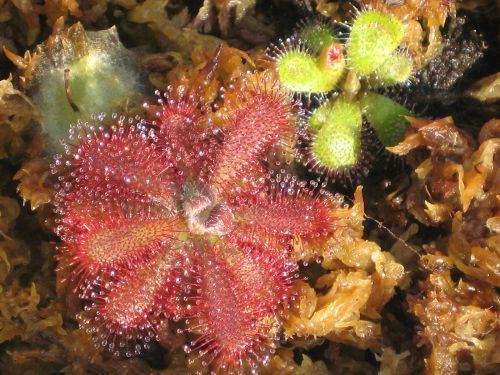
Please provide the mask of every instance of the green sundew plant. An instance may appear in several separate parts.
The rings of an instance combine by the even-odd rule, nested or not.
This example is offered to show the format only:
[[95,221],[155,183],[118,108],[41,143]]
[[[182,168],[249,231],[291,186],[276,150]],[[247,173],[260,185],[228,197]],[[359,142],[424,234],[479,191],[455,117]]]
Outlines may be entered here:
[[[347,39],[341,43],[332,23],[318,19],[301,22],[293,37],[270,48],[270,56],[274,61],[278,78],[282,86],[293,93],[303,95],[319,94],[320,100],[330,96],[333,90],[341,91],[339,98],[326,100],[309,115],[305,141],[305,156],[303,160],[310,171],[346,184],[360,182],[368,175],[373,164],[380,157],[382,148],[393,146],[402,140],[408,127],[405,117],[410,111],[385,96],[368,92],[372,88],[383,88],[407,82],[413,74],[413,62],[401,46],[404,35],[404,24],[400,19],[383,11],[367,9],[360,11],[352,22]],[[343,81],[348,72],[358,80],[359,86],[355,91],[342,90],[348,83]],[[306,108],[312,103],[306,103]]]
[[358,161],[361,148],[361,129],[346,127],[337,128],[330,126],[326,126],[319,130],[314,139],[311,149],[313,157],[319,164],[322,167],[332,171],[342,171],[353,168]]
[[406,82],[411,76],[413,72],[413,64],[411,58],[399,50],[404,34],[404,23],[396,17],[377,10],[364,10],[353,20],[350,33],[345,43],[340,43],[332,24],[321,19],[302,21],[295,32],[293,37],[270,47],[268,54],[273,61],[281,84],[288,90],[297,94],[325,94],[339,88],[347,70],[352,70],[371,87],[386,87]]
[[385,147],[390,147],[394,146],[403,140],[410,123],[404,118],[412,113],[401,105],[382,95],[373,93],[366,93],[360,102],[366,117],[374,129],[379,139]]
[[410,111],[383,95],[368,92],[362,95],[360,100],[348,100],[342,96],[337,99],[331,99],[321,104],[309,117],[308,121],[309,131],[311,135],[306,163],[311,171],[346,185],[360,182],[368,175],[375,162],[387,154],[381,153],[383,147],[391,147],[402,141],[409,126],[405,116],[410,115]]

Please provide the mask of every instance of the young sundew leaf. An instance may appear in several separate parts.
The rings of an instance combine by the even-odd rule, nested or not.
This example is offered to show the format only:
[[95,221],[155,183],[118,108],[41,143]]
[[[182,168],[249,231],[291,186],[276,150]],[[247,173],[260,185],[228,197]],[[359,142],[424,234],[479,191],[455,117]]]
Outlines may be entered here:
[[413,67],[411,59],[407,56],[401,53],[392,53],[389,57],[380,67],[378,67],[373,75],[369,77],[369,81],[372,86],[379,87],[386,87],[404,83],[409,79],[413,71]]
[[405,134],[409,126],[409,122],[403,117],[411,114],[409,110],[390,99],[382,95],[373,93],[367,93],[362,99],[361,103],[365,115],[374,129],[378,137],[385,147],[389,147],[394,146],[403,140]]
[[360,13],[353,22],[352,28],[347,45],[347,53],[349,64],[355,72],[361,76],[365,76],[372,73],[379,67],[389,58],[391,54],[400,44],[404,34],[404,30],[403,23],[394,16],[373,10],[368,10]]
[[309,121],[310,126],[314,128],[320,128],[324,126],[357,128],[360,129],[362,122],[362,118],[360,106],[358,102],[345,100],[342,97],[334,101],[331,100],[327,101],[317,108],[315,112],[310,116]]
[[331,42],[321,49],[319,56],[313,54],[301,45],[301,42],[290,39],[277,45],[273,45],[268,52],[269,57],[273,60],[281,85],[290,92],[301,94],[326,93],[335,89],[340,80],[344,75],[346,64],[344,56],[344,49],[342,45],[335,42]]
[[298,37],[305,45],[308,48],[314,53],[319,54],[323,48],[333,42],[338,42],[333,29],[332,25],[327,22],[323,22],[316,20],[308,20],[302,22],[299,29],[297,33]]
[[316,160],[323,166],[329,169],[336,170],[342,170],[352,168],[357,162],[359,157],[361,146],[361,132],[362,118],[359,103],[346,100],[342,98],[332,103],[327,102],[320,107],[316,113],[312,115],[311,120],[313,124],[320,127],[319,131],[315,134],[312,146],[312,152]]

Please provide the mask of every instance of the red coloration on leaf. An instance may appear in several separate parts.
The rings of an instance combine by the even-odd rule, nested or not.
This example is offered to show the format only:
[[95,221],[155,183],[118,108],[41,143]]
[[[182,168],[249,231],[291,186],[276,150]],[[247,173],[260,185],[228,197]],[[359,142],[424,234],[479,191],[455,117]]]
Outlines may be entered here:
[[319,60],[321,68],[326,71],[337,68],[338,64],[341,63],[344,58],[344,48],[342,44],[333,42],[323,48],[320,54]]
[[245,200],[240,197],[238,207],[233,211],[237,221],[249,224],[249,229],[256,232],[261,236],[265,234],[276,237],[291,240],[293,236],[299,236],[306,240],[327,235],[335,230],[335,218],[333,214],[333,207],[329,207],[329,200],[325,197],[314,196],[305,188],[291,187],[288,192],[279,188],[277,192],[257,195],[250,195]]
[[266,255],[255,248],[249,246],[212,248],[208,247],[197,253],[192,272],[195,293],[187,298],[194,321],[189,329],[201,335],[191,343],[187,350],[199,351],[203,358],[204,363],[209,364],[216,359],[215,370],[223,369],[238,373],[243,371],[243,363],[253,366],[260,362],[266,362],[276,339],[277,318],[276,311],[282,299],[288,295],[290,286],[290,272],[280,260]]
[[249,183],[250,179],[264,175],[264,168],[261,162],[272,147],[288,136],[292,136],[295,130],[296,115],[298,111],[297,104],[291,102],[291,96],[269,77],[265,76],[262,80],[255,83],[248,82],[240,90],[237,100],[230,109],[229,124],[229,129],[225,135],[223,145],[218,151],[213,162],[212,171],[209,181],[210,185],[220,194],[226,194],[236,188]]
[[56,156],[56,160],[51,166],[54,173],[58,173],[61,187],[56,198],[57,207],[63,210],[69,206],[84,204],[88,201],[138,200],[144,202],[159,202],[165,206],[169,206],[173,192],[172,183],[173,178],[170,167],[162,153],[158,151],[150,133],[140,130],[141,124],[126,127],[122,118],[117,124],[108,130],[101,124],[94,125],[80,124],[72,128],[70,138],[80,143],[76,145],[65,145],[69,158],[63,162],[61,156]]
[[325,48],[325,52],[329,63],[333,63],[343,57],[343,52],[344,48],[343,48],[342,44],[334,43],[332,43],[326,47]]
[[123,275],[118,272],[114,272],[102,277],[97,277],[88,287],[82,287],[80,298],[91,301],[77,317],[82,328],[93,335],[93,339],[97,347],[102,347],[110,351],[116,356],[123,354],[128,357],[139,354],[143,347],[147,349],[150,343],[155,337],[158,328],[164,318],[173,314],[175,309],[175,287],[174,274],[170,269],[169,260],[158,257],[146,263],[134,273]]
[[103,204],[86,212],[73,209],[65,216],[60,234],[65,241],[64,245],[59,246],[61,266],[66,267],[75,267],[71,274],[73,279],[77,276],[79,283],[83,280],[93,279],[104,270],[108,272],[120,272],[124,273],[142,266],[144,262],[152,258],[161,252],[163,248],[172,244],[173,235],[182,230],[179,221],[161,212],[155,213],[153,206],[145,207],[141,203],[136,203],[125,210],[115,204]]
[[183,87],[176,90],[170,88],[168,92],[164,94],[164,97],[158,100],[162,107],[159,118],[158,124],[160,131],[158,134],[158,140],[159,149],[163,152],[164,156],[174,169],[181,184],[187,177],[194,178],[203,178],[202,171],[208,162],[207,159],[211,154],[213,146],[209,136],[210,129],[205,122],[203,115],[206,111],[198,99],[195,94],[187,92]]

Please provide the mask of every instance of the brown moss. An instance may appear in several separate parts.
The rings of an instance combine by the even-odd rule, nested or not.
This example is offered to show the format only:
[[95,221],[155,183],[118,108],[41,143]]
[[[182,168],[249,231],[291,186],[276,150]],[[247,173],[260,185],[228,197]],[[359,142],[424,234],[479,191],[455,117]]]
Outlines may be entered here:
[[420,334],[421,340],[418,346],[430,346],[431,353],[426,360],[426,373],[455,374],[462,370],[466,371],[475,368],[478,373],[494,372],[498,368],[499,348],[499,331],[498,296],[493,287],[478,281],[452,280],[449,269],[443,269],[441,264],[447,264],[451,269],[452,265],[451,260],[441,255],[425,257],[425,268],[432,272],[420,286],[423,294],[407,297],[412,312],[420,319]]

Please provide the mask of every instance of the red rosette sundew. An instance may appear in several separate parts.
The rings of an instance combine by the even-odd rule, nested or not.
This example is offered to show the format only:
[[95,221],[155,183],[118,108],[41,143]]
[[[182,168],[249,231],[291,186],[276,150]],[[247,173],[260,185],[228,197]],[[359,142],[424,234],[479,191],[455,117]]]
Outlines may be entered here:
[[196,336],[185,346],[186,353],[193,353],[192,362],[198,358],[204,367],[208,366],[213,373],[241,374],[250,369],[256,371],[260,365],[268,362],[276,346],[280,331],[280,312],[284,303],[290,298],[291,288],[291,281],[297,266],[250,244],[241,244],[221,241],[214,245],[205,243],[195,252],[188,268],[184,265],[188,278],[181,283],[182,300],[186,301],[186,330]]
[[73,128],[71,137],[75,144],[65,144],[66,157],[57,156],[51,170],[60,175],[57,188],[56,211],[60,216],[56,232],[63,241],[59,246],[59,279],[75,279],[78,295],[85,309],[78,317],[82,327],[92,335],[97,345],[118,355],[135,356],[151,341],[163,319],[186,320],[187,331],[199,337],[188,347],[216,371],[239,373],[255,368],[269,360],[280,336],[282,315],[291,297],[291,281],[297,277],[297,266],[291,252],[298,238],[305,242],[327,237],[337,226],[329,199],[323,192],[316,194],[291,177],[275,177],[275,166],[286,167],[277,153],[295,139],[301,114],[300,105],[267,74],[254,73],[240,79],[224,99],[227,126],[214,135],[213,112],[205,108],[189,90],[172,89],[161,99],[156,122],[149,122],[119,118],[106,128],[99,119],[96,125],[79,123]]
[[284,90],[272,76],[272,74],[256,73],[243,78],[239,84],[233,89],[238,91],[232,94],[232,100],[226,100],[225,108],[227,128],[223,132],[221,145],[216,151],[210,166],[208,183],[217,195],[231,196],[238,190],[261,184],[260,180],[265,176],[265,162],[269,152],[276,146],[280,144],[287,145],[286,138],[295,137],[298,115],[302,112],[300,102],[294,101],[291,95]]

